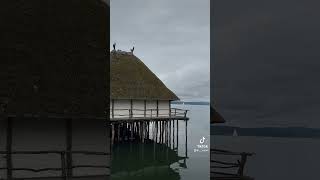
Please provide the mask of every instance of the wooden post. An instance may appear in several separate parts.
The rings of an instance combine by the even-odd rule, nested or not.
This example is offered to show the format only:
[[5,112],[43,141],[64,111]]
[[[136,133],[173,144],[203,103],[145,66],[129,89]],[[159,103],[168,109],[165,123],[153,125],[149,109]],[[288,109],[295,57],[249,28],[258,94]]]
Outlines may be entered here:
[[67,178],[72,177],[72,170],[73,172],[72,165],[72,119],[67,119],[66,122],[66,152],[67,150],[66,154],[67,170]]
[[187,120],[185,120],[185,157],[188,157],[187,152],[187,138],[188,140],[187,136],[188,138],[187,133]]
[[177,151],[178,153],[178,149],[179,143],[178,142],[179,138],[179,134],[178,123],[178,119],[177,121],[177,128],[176,126],[177,130],[177,147],[176,145],[177,149],[176,147]]
[[157,143],[158,139],[158,121],[155,121],[155,127],[156,125],[155,129],[156,127],[156,134],[155,132],[156,135],[155,140]]
[[121,141],[120,140],[120,124],[118,122],[117,127],[117,142]]
[[144,141],[144,123],[142,120],[140,123],[141,131],[140,130],[141,135],[141,139],[143,143]]
[[135,124],[131,123],[130,124],[131,129],[130,127],[131,130],[130,134],[131,132],[131,138],[130,138],[132,142],[133,138],[134,125]]
[[156,101],[157,107],[157,118],[159,115],[159,101],[158,100]]
[[171,140],[172,142],[171,135],[171,120],[169,120],[169,146],[171,149]]
[[130,103],[130,111],[131,109],[130,113],[131,112],[130,116],[132,119],[133,115],[133,100],[131,98]]
[[146,117],[146,100],[144,100],[144,117]]
[[67,180],[66,164],[65,156],[65,152],[61,152],[60,156],[61,154],[61,164],[62,174],[61,175],[63,180]]
[[241,160],[239,165],[238,174],[239,176],[243,176],[244,167],[247,160],[247,155],[243,153],[241,153]]
[[12,179],[12,124],[13,118],[9,117],[7,117],[7,129],[6,146],[6,150],[7,152],[6,157],[7,173],[7,179],[10,180]]
[[165,141],[165,135],[164,137],[165,133],[165,123],[166,122],[162,121],[162,143],[166,142]]
[[112,120],[114,117],[114,99],[112,99]]
[[114,124],[111,124],[111,145],[113,145],[114,141]]
[[[169,132],[168,129],[169,131],[168,127],[169,123],[168,125],[168,121],[165,121],[166,127],[165,132],[166,130],[166,145],[168,145],[169,139]],[[167,149],[168,149],[168,148],[167,147]]]
[[173,141],[173,149],[175,149],[175,124],[174,120],[172,121],[173,127],[173,139],[172,137]]
[[169,101],[169,117],[171,117],[171,101]]

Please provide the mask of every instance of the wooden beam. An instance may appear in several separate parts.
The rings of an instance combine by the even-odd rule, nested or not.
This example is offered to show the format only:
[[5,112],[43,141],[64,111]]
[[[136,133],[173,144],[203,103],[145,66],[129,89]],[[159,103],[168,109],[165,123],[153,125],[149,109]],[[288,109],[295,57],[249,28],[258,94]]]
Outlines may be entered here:
[[66,122],[66,152],[67,150],[66,154],[67,170],[67,177],[72,177],[72,151],[71,153],[72,149],[72,119],[67,119]]
[[13,118],[11,117],[7,117],[7,131],[6,144],[7,158],[6,156],[7,173],[7,179],[10,180],[12,179],[12,153],[11,155],[12,151],[12,124]]

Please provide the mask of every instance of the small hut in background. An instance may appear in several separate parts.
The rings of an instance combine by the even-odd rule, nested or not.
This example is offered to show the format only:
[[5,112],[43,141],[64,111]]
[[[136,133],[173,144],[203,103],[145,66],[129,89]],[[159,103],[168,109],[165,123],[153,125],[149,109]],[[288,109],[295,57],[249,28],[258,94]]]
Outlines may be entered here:
[[223,117],[214,109],[211,107],[210,108],[210,115],[211,113],[210,118],[210,122],[211,124],[216,123],[224,123],[225,121]]
[[[253,154],[254,153],[240,152],[235,152],[227,150],[223,150],[218,148],[213,144],[212,145],[213,140],[211,141],[210,150],[210,179],[215,180],[237,179],[242,180],[253,180],[253,178],[244,175],[244,171],[248,156],[252,156]],[[210,107],[210,111],[211,115],[210,120],[211,128],[213,128],[214,124],[221,123],[225,123],[224,119],[214,108]],[[237,158],[236,162],[233,161]],[[212,132],[215,129],[211,129]]]
[[110,8],[105,1],[99,0],[65,1],[51,1],[47,0],[37,1],[32,0],[28,1],[8,1],[1,3],[0,9],[1,13],[0,20],[2,30],[2,37],[0,45],[0,179],[30,179],[34,178],[43,179],[70,179],[74,177],[94,177],[101,176],[104,180],[110,173],[110,149],[106,110],[109,106],[106,99],[109,92],[107,81],[109,64],[108,46],[109,42],[109,14]]

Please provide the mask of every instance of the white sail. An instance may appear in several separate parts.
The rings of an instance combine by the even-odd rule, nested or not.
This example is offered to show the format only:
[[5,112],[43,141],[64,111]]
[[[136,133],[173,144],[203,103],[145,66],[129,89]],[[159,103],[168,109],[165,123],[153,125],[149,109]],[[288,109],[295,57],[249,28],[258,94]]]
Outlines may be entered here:
[[233,136],[238,136],[238,134],[236,130],[237,129],[234,129],[233,134]]

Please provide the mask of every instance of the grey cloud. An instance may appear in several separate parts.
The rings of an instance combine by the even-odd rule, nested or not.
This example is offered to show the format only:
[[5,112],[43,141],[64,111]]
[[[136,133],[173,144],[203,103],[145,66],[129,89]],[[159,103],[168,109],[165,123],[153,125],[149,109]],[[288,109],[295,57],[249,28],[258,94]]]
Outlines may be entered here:
[[200,2],[192,0],[177,0],[173,1],[169,0],[154,1],[144,0],[111,0],[111,43],[116,42],[118,48],[127,51],[135,45],[135,55],[141,59],[161,80],[181,98],[195,100],[199,99],[208,101],[210,93],[210,85],[209,81],[210,71],[210,31],[209,0],[204,0]]
[[272,0],[263,2],[219,0],[215,2],[215,23],[213,69],[213,78],[214,82],[213,97],[216,108],[221,110],[230,125],[249,126],[291,126],[320,127],[319,116],[316,112],[320,109],[320,86],[318,82],[320,75],[320,37],[319,33],[320,27],[319,19],[320,14],[316,7],[319,7],[320,3],[316,1],[280,1]]

